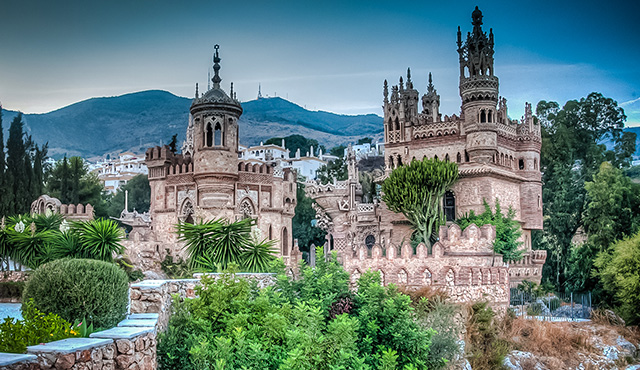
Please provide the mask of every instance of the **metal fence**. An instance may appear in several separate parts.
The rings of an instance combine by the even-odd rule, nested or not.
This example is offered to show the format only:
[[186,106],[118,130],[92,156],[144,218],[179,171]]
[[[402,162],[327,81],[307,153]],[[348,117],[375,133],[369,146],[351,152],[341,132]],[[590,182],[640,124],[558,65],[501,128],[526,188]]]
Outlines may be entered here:
[[536,318],[541,320],[560,321],[576,321],[589,320],[593,305],[591,292],[581,293],[554,293],[538,294],[534,292],[528,292],[515,288],[511,288],[510,295],[510,306],[517,316]]

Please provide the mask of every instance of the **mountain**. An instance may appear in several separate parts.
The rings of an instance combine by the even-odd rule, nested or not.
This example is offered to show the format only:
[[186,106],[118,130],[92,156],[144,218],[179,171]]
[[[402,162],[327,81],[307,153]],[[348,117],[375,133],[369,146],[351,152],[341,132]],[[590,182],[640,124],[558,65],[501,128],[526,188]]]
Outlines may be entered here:
[[[107,153],[115,154],[129,150],[140,153],[152,146],[168,143],[172,135],[178,134],[179,144],[184,138],[187,126],[191,99],[177,96],[165,91],[150,90],[113,97],[91,98],[45,114],[24,114],[25,129],[39,145],[49,141],[49,155],[55,158],[77,155],[87,158],[101,156]],[[367,136],[380,139],[383,131],[382,118],[374,114],[350,116],[318,111],[310,111],[281,98],[265,98],[242,103],[244,112],[239,121],[240,141],[241,145],[253,145],[272,137],[282,137],[297,133],[314,139],[328,147],[354,142],[359,138]],[[3,110],[3,126],[6,140],[10,123],[18,112]]]

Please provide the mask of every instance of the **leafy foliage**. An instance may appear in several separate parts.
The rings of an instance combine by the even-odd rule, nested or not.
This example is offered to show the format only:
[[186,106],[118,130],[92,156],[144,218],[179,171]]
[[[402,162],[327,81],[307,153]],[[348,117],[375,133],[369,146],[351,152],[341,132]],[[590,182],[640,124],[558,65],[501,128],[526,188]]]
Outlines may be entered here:
[[279,272],[276,286],[258,289],[256,284],[236,277],[233,267],[217,279],[205,277],[196,292],[197,298],[181,301],[175,297],[167,331],[159,335],[158,350],[158,363],[164,369],[298,369],[302,370],[315,369],[325,370],[344,369],[425,369],[444,365],[444,360],[430,357],[430,339],[433,332],[419,323],[409,297],[399,292],[394,286],[382,287],[378,273],[365,273],[360,280],[358,293],[354,295],[349,290],[349,276],[337,262],[335,254],[325,257],[318,247],[318,267],[301,266],[301,280],[288,279],[282,260],[277,263]]
[[193,272],[189,266],[187,262],[179,258],[175,260],[168,249],[165,257],[161,263],[161,269],[170,279],[190,278],[193,276]]
[[522,257],[523,251],[518,248],[523,244],[518,240],[522,234],[519,223],[515,220],[515,211],[510,207],[507,214],[503,216],[498,198],[495,201],[495,214],[491,209],[488,203],[483,199],[483,203],[485,210],[482,214],[478,215],[472,210],[466,215],[457,219],[456,223],[463,229],[472,224],[479,226],[490,224],[496,226],[496,238],[493,245],[495,253],[502,254],[505,262],[519,261]]
[[[285,148],[289,149],[291,158],[296,155],[297,150],[300,150],[301,155],[305,155],[306,152],[310,151],[311,145],[316,149],[320,148],[318,141],[314,139],[310,139],[298,134],[293,134],[295,135],[290,135],[284,138],[285,144]],[[271,144],[281,146],[283,138],[279,137],[275,137],[269,139],[264,142],[265,146]]]
[[72,330],[71,324],[53,313],[45,314],[38,310],[32,300],[28,300],[23,304],[22,311],[23,320],[17,320],[8,316],[0,325],[0,352],[11,353],[25,353],[28,346],[60,340],[80,335],[76,331]]
[[[559,289],[564,288],[571,250],[572,238],[583,224],[587,200],[585,184],[598,170],[602,162],[609,161],[614,167],[621,168],[628,166],[632,154],[634,150],[635,134],[623,131],[625,116],[624,112],[615,101],[598,93],[591,93],[584,99],[568,101],[561,109],[558,103],[542,101],[537,104],[536,115],[542,127],[541,169],[543,174],[543,194],[544,230],[533,235],[534,249],[548,249],[549,253],[543,272],[543,278],[554,282]],[[615,144],[610,151],[602,142],[606,139],[610,140]]]
[[43,265],[34,271],[25,288],[23,301],[27,301],[32,298],[36,307],[41,311],[54,313],[71,322],[76,319],[86,319],[98,327],[113,327],[125,317],[128,300],[128,278],[125,272],[114,264],[101,261],[85,259],[61,259]]
[[312,225],[312,220],[314,220],[316,216],[315,211],[312,207],[312,205],[315,201],[306,196],[304,189],[305,185],[298,181],[297,188],[297,203],[295,209],[295,214],[292,220],[292,232],[293,238],[298,240],[298,244],[301,251],[308,252],[312,244],[319,245],[323,245],[325,241],[326,231]]
[[340,157],[337,159],[332,161],[325,165],[321,166],[318,170],[316,174],[318,179],[322,184],[326,184],[334,181],[345,181],[348,177],[348,173],[347,164],[344,158]]
[[117,223],[111,220],[98,219],[84,222],[74,223],[72,228],[73,232],[78,236],[78,241],[82,247],[82,256],[77,257],[97,259],[102,261],[113,262],[113,254],[120,254],[124,252],[124,246],[120,243],[123,238],[123,231],[118,227]]
[[9,281],[2,281],[0,284],[0,298],[21,298],[25,285],[25,281],[19,281],[15,282]]
[[640,321],[640,313],[637,308],[640,307],[640,232],[631,237],[617,242],[611,246],[610,250],[599,255],[595,261],[595,265],[599,270],[597,273],[601,279],[605,289],[614,297],[619,305],[619,310],[622,316],[628,324],[637,325]]
[[447,190],[458,180],[458,167],[456,163],[425,158],[421,161],[413,159],[410,164],[396,168],[383,183],[382,188],[383,195],[382,199],[393,212],[402,213],[412,225],[414,232],[414,240],[425,243],[430,251],[438,228],[445,220],[442,205],[442,198]]
[[466,337],[465,341],[468,347],[468,359],[473,369],[498,369],[502,367],[503,359],[510,350],[508,342],[500,336],[501,332],[494,312],[486,302],[480,302],[472,305],[469,310]]
[[120,217],[121,213],[124,209],[125,203],[125,191],[128,191],[128,203],[129,211],[135,210],[141,213],[149,211],[150,206],[151,190],[148,179],[148,176],[140,174],[134,177],[123,186],[119,188],[116,194],[108,200],[108,205],[107,212],[110,217]]

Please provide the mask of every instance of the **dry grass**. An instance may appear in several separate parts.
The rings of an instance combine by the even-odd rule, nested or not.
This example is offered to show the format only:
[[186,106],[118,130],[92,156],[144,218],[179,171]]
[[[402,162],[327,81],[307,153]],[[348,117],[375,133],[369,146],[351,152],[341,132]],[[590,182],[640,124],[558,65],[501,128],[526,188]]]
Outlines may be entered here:
[[503,334],[506,339],[515,344],[516,349],[536,354],[538,356],[555,357],[563,360],[567,360],[574,356],[576,351],[589,352],[593,349],[589,341],[589,332],[578,325],[574,323],[562,323],[533,320],[529,320],[521,318],[516,318],[503,327]]

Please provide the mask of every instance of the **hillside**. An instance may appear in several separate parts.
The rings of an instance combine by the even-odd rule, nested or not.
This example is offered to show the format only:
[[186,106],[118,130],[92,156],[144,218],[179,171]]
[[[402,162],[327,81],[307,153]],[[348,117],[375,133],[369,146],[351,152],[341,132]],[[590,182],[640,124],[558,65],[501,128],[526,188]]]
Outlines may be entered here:
[[[130,150],[141,153],[148,147],[168,142],[173,134],[178,134],[179,142],[183,141],[188,121],[188,115],[191,99],[177,96],[165,91],[153,90],[112,97],[94,98],[79,102],[45,114],[24,114],[25,129],[37,143],[49,142],[49,154],[55,158],[67,155],[78,155],[88,158]],[[373,114],[352,116],[342,115],[319,111],[310,111],[281,98],[266,98],[242,103],[244,111],[239,123],[240,140],[243,145],[253,145],[272,137],[300,134],[317,140],[328,147],[355,141],[364,136],[380,138],[383,130],[382,118]],[[17,112],[3,110],[3,125],[6,140],[10,123]]]

